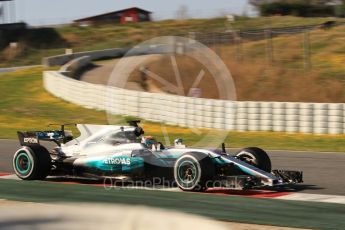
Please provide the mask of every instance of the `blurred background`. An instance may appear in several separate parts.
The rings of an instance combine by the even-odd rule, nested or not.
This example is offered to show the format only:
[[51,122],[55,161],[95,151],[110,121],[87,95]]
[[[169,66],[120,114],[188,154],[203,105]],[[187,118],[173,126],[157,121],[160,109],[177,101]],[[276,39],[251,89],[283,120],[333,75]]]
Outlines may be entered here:
[[[184,3],[178,0],[173,3],[156,3],[152,1],[114,2],[108,1],[103,3],[91,2],[86,5],[81,1],[50,3],[38,0],[29,1],[23,0],[0,1],[0,67],[9,67],[41,64],[41,58],[64,53],[70,48],[73,52],[120,47],[129,47],[156,36],[176,35],[192,38],[212,48],[223,60],[231,71],[236,82],[239,100],[307,101],[314,102],[344,102],[344,65],[345,57],[343,44],[344,28],[344,1],[300,1],[296,0],[286,1],[229,1],[203,2],[191,1]],[[189,66],[181,72],[188,74],[196,67]],[[255,80],[261,83],[249,86],[247,82]],[[133,18],[119,15],[133,14]],[[129,6],[139,10],[131,12]],[[159,72],[158,67],[151,67]],[[325,89],[324,84],[330,86]]]
[[[0,228],[26,229],[28,224],[38,222],[46,229],[48,224],[65,227],[65,222],[77,228],[97,227],[107,229],[100,222],[124,229],[140,229],[154,227],[158,229],[185,229],[187,224],[200,229],[213,229],[221,223],[220,229],[279,229],[273,225],[318,229],[344,229],[344,182],[345,122],[345,0],[188,0],[163,1],[145,0],[109,1],[61,0],[57,1],[37,0],[0,0],[0,205],[3,210],[0,220]],[[85,124],[108,124],[111,119],[123,121],[134,118],[141,119],[146,133],[165,143],[172,143],[175,138],[182,138],[187,146],[218,147],[223,142],[234,151],[245,146],[257,146],[269,151],[274,167],[303,170],[305,174],[305,186],[291,194],[272,191],[266,196],[260,191],[243,195],[253,198],[238,197],[233,191],[202,194],[144,190],[120,190],[107,191],[101,186],[64,184],[44,181],[25,182],[13,180],[12,158],[19,144],[17,140],[17,130],[46,130],[48,124],[78,123]],[[205,58],[218,57],[231,74],[228,83],[235,88],[235,97],[222,99],[215,79],[222,74],[188,55],[189,48],[199,41],[205,47],[198,50],[211,50]],[[14,202],[9,200],[37,202],[97,202],[127,204],[132,207],[110,207],[106,216],[103,205],[98,212],[88,203],[80,208],[41,204]],[[109,80],[117,63],[130,69],[117,72],[118,76],[129,74],[125,85],[112,84],[114,103],[108,103]],[[181,220],[172,217],[173,213],[141,208],[135,205],[150,206],[200,215],[219,220],[215,223],[188,216]],[[159,52],[161,45],[145,41],[162,36],[172,36],[173,51],[169,53]],[[274,226],[239,226],[224,221],[266,224]],[[71,222],[71,216],[79,220],[78,213],[83,214],[90,225],[80,225],[79,221]],[[273,199],[275,194],[295,196],[295,201]],[[180,45],[177,37],[185,37],[189,43]],[[126,56],[126,52],[131,49],[140,55]],[[72,126],[75,138],[79,132]],[[105,113],[108,107],[115,114]],[[12,217],[19,216],[20,222]],[[299,201],[309,199],[309,203]]]
[[[230,70],[236,89],[237,100],[242,101],[297,102],[306,103],[344,103],[345,99],[345,17],[345,2],[337,0],[311,0],[307,1],[287,0],[194,1],[157,2],[153,1],[110,1],[102,2],[91,1],[86,4],[83,0],[51,2],[40,0],[0,0],[0,71],[3,72],[0,94],[3,99],[1,106],[1,128],[4,132],[0,136],[7,138],[15,136],[15,130],[29,124],[33,128],[38,128],[45,124],[61,121],[96,123],[106,123],[106,117],[102,112],[76,107],[72,110],[73,105],[67,105],[42,89],[42,70],[55,70],[73,59],[87,54],[77,54],[83,51],[95,52],[113,48],[129,49],[149,39],[161,36],[180,36],[195,40],[205,45],[216,53]],[[188,96],[215,99],[220,99],[209,71],[205,70],[197,88],[190,90],[202,67],[200,63],[184,55],[176,55],[175,64],[171,62],[171,57],[156,57],[131,73],[129,80],[137,91],[175,93],[165,89],[159,81],[146,78],[144,69],[173,82],[176,74],[174,67],[178,66],[180,76],[185,87],[183,94]],[[274,129],[273,117],[265,117],[265,128],[252,128],[242,126],[241,131],[271,131],[327,134],[344,134],[344,124],[343,105],[333,105],[334,112],[324,112],[324,106],[320,110],[319,118],[314,118],[315,110],[291,112],[295,117],[285,118],[285,111],[277,117],[277,123],[284,124],[282,128]],[[94,58],[81,68],[73,72],[73,78],[91,83],[106,84],[112,69],[117,62],[114,55]],[[300,147],[310,149],[303,136]],[[259,121],[259,112],[252,115],[256,125]],[[270,141],[266,141],[264,136],[259,142],[270,147]],[[55,55],[66,55],[64,61],[52,62],[48,60],[63,60]],[[247,119],[246,112],[239,115],[236,119]],[[338,142],[341,137],[337,136],[333,146],[339,146]],[[334,114],[334,118],[328,119],[328,114]],[[288,123],[293,124],[291,129],[286,128]],[[294,144],[297,136],[293,134]],[[308,109],[314,105],[305,105]],[[230,130],[239,130],[231,126]]]

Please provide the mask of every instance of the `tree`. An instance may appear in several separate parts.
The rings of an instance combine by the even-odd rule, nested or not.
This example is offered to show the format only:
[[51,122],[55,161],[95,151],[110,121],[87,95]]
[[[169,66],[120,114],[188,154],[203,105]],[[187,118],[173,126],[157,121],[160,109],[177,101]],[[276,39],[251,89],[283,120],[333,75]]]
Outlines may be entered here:
[[343,11],[340,6],[342,1],[344,6],[344,0],[340,1],[341,0],[248,0],[259,11],[261,15],[265,16],[274,15],[292,15],[306,17],[313,17],[317,16],[322,17],[338,15]]
[[[250,4],[251,4],[256,7],[257,7],[263,4],[268,4],[276,2],[288,3],[289,4],[304,3],[308,5],[330,5],[335,4],[340,1],[336,0],[249,0]],[[341,1],[345,2],[343,0]]]
[[341,17],[345,17],[345,0],[342,0],[338,2],[341,3],[337,5],[335,9],[336,11],[336,16]]
[[256,7],[257,7],[263,4],[270,3],[274,2],[274,0],[249,0],[249,3]]

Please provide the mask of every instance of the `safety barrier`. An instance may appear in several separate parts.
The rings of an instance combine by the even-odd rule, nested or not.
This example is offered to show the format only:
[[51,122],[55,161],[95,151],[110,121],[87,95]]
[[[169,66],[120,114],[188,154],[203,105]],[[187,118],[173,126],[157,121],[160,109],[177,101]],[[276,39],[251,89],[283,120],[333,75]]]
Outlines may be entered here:
[[91,60],[96,60],[110,58],[116,58],[121,57],[125,55],[130,56],[136,56],[150,54],[157,54],[170,53],[178,48],[174,40],[171,40],[170,43],[166,44],[146,45],[129,48],[119,48],[99,50],[80,52],[69,54],[65,54],[43,58],[42,65],[49,67],[52,66],[59,66],[64,65],[69,62],[79,58],[87,56]]
[[88,56],[84,56],[77,58],[67,63],[60,68],[60,72],[64,73],[63,74],[73,78],[76,78],[79,72],[84,68],[91,64],[91,58]]
[[90,57],[91,60],[95,60],[101,58],[114,58],[123,56],[128,50],[129,49],[123,48],[116,48],[112,49],[106,49],[102,50],[88,51],[69,54],[65,54],[54,56],[43,58],[42,63],[42,65],[49,67],[50,66],[56,66],[63,65],[77,58],[81,57],[86,56]]
[[206,99],[178,96],[166,94],[160,94],[134,91],[113,87],[88,83],[69,78],[56,71],[44,71],[44,86],[50,93],[67,101],[90,109],[105,110],[114,114],[136,116],[148,120],[186,127],[211,128],[228,130],[245,131],[273,131],[297,133],[332,134],[345,134],[345,103],[312,103],[276,102],[233,101]]

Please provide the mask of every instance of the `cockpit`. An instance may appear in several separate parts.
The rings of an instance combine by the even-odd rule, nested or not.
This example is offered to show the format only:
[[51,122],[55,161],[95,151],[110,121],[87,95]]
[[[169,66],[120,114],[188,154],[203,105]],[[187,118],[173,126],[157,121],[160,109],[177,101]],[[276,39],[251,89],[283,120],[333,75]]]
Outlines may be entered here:
[[109,134],[108,135],[103,137],[100,141],[102,141],[107,144],[115,145],[129,143],[138,143],[140,142],[140,138],[136,136],[134,132],[132,131],[122,131],[118,132]]
[[115,129],[103,130],[100,132],[94,135],[90,138],[86,139],[86,143],[85,147],[89,147],[95,145],[111,145],[113,146],[123,144],[136,143],[140,143],[141,138],[137,136],[132,128],[126,130],[122,129]]

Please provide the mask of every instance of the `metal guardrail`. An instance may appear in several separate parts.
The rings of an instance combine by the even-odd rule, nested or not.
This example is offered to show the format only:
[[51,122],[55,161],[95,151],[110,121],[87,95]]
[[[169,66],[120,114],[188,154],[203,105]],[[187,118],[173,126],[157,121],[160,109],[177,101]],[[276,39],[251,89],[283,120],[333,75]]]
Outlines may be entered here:
[[304,33],[316,29],[320,28],[324,28],[324,29],[336,26],[344,25],[345,23],[341,22],[335,22],[332,21],[320,24],[298,26],[282,27],[278,27],[258,29],[242,30],[236,30],[224,32],[200,33],[189,33],[188,36],[192,36],[195,40],[207,45],[226,44],[231,44],[237,41],[235,39],[247,40],[252,41],[266,39],[269,37],[274,37],[285,34],[293,34]]

